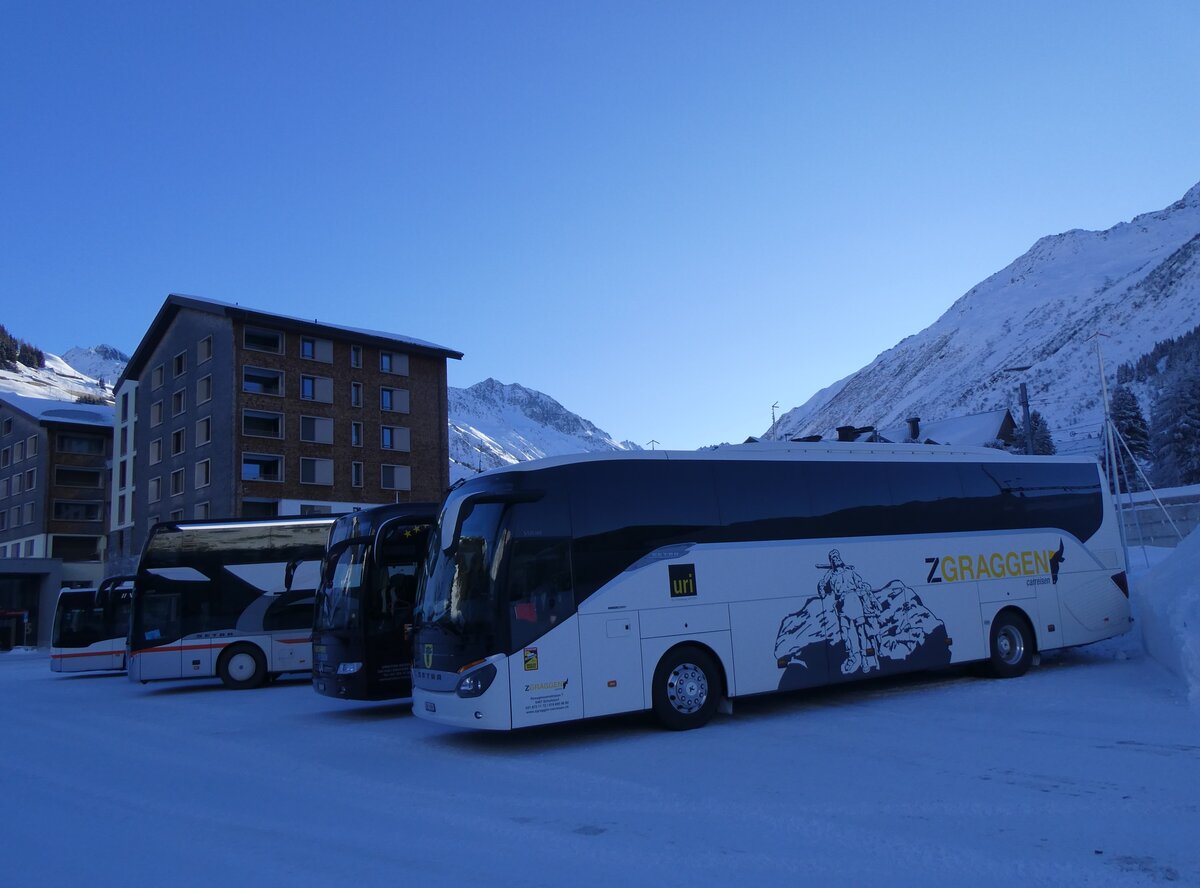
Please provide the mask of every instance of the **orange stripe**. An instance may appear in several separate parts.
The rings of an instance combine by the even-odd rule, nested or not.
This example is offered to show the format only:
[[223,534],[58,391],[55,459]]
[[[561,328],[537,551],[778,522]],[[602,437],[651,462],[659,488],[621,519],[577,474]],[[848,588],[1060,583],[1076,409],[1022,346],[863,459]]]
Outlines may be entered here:
[[220,649],[232,643],[232,641],[225,641],[206,644],[194,645],[168,646],[144,649],[131,652],[131,656],[136,656],[148,653],[179,652],[197,650],[209,650]]
[[112,652],[91,652],[71,653],[51,654],[51,659],[62,659],[83,657],[110,656],[123,656],[124,650]]

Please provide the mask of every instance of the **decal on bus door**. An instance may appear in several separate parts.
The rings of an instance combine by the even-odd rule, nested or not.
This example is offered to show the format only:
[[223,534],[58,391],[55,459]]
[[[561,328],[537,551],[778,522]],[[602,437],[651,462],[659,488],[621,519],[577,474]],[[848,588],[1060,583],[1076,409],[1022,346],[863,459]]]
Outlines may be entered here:
[[809,597],[798,611],[784,617],[779,627],[775,648],[778,667],[784,670],[779,689],[811,685],[802,673],[819,664],[848,677],[856,673],[880,673],[949,665],[950,647],[944,624],[922,602],[917,592],[896,578],[879,588],[872,588],[835,549],[829,552],[828,562],[814,565],[823,572],[816,584],[816,595]]

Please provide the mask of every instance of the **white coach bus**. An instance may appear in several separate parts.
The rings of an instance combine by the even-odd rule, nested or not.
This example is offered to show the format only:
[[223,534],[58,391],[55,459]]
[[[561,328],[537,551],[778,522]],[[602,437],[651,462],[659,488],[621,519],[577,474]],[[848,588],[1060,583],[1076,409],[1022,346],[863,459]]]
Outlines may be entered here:
[[551,458],[484,473],[451,490],[430,543],[417,606],[413,674],[415,715],[453,725],[501,730],[651,708],[666,727],[683,730],[706,724],[724,699],[984,660],[997,677],[1021,676],[1037,652],[1097,641],[1129,630],[1130,616],[1123,549],[1114,508],[1094,461],[1055,457],[1020,457],[989,449],[893,445],[757,443],[684,453],[662,451]]
[[129,636],[128,675],[133,682],[217,676],[230,688],[251,688],[282,672],[311,670],[314,603],[329,532],[335,517],[262,519],[216,522],[194,521],[161,523],[152,528],[141,556],[134,584]]
[[126,669],[126,649],[133,577],[108,577],[95,589],[62,589],[56,606],[50,655],[50,669],[55,672],[119,671]]

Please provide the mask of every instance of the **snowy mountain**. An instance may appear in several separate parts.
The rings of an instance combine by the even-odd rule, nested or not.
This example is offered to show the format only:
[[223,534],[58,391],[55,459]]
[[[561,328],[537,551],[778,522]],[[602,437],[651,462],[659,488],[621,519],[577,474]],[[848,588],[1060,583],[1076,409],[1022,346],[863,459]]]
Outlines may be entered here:
[[111,387],[121,375],[129,361],[130,357],[114,347],[104,344],[88,348],[74,347],[63,354],[62,359],[71,367],[85,376],[105,382]]
[[[783,414],[765,436],[790,437],[815,434],[833,436],[835,427],[847,425],[884,427],[899,424],[912,415],[929,421],[1008,406],[1019,417],[1016,388],[1026,381],[1032,406],[1046,417],[1060,452],[1096,452],[1102,416],[1101,389],[1094,336],[1099,333],[1106,376],[1111,387],[1118,364],[1143,356],[1159,340],[1178,335],[1200,324],[1200,183],[1173,205],[1102,231],[1073,230],[1041,239],[1025,254],[969,291],[932,325],[879,355],[870,365],[814,394],[806,403]],[[1138,392],[1146,410],[1150,407],[1144,392]],[[1005,372],[1005,368],[1025,367],[1029,370]]]
[[573,453],[641,449],[631,442],[619,442],[587,420],[569,411],[548,395],[516,384],[506,385],[491,378],[464,389],[449,388],[449,418],[451,481],[488,469],[540,457]]
[[[121,370],[103,374],[105,385],[100,384],[97,377],[78,369],[64,357],[45,353],[45,368],[35,369],[18,363],[12,371],[0,368],[0,392],[10,392],[20,396],[68,401],[74,401],[83,396],[99,398],[108,403],[114,402],[111,387]],[[98,349],[87,350],[73,349],[66,354],[80,353],[85,354],[98,353]],[[84,365],[96,369],[92,364]]]

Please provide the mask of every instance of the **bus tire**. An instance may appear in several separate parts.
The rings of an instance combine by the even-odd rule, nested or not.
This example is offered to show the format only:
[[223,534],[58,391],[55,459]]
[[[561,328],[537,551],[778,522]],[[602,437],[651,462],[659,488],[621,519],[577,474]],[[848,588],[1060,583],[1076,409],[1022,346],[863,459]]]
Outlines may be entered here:
[[1018,612],[1008,610],[1000,613],[993,619],[990,634],[990,657],[988,663],[988,673],[997,678],[1012,678],[1021,676],[1026,672],[1031,664],[1035,650],[1035,642],[1029,622]]
[[265,683],[267,675],[267,664],[262,651],[255,645],[243,643],[231,645],[224,650],[218,659],[217,670],[218,675],[226,687],[233,689],[249,689],[259,687]]
[[704,726],[717,711],[722,694],[721,673],[713,656],[706,651],[694,646],[683,646],[669,651],[657,665],[653,682],[653,707],[656,717],[664,727],[674,730],[688,730]]

